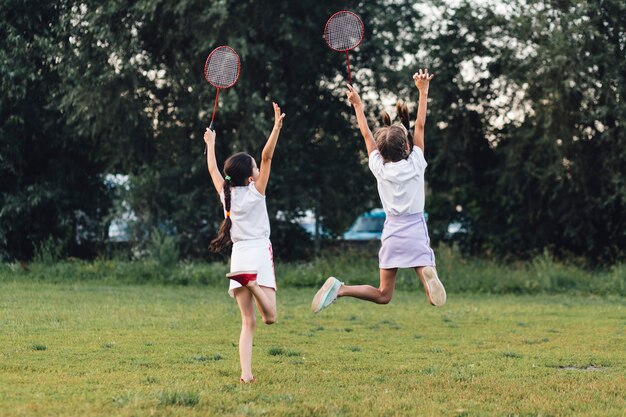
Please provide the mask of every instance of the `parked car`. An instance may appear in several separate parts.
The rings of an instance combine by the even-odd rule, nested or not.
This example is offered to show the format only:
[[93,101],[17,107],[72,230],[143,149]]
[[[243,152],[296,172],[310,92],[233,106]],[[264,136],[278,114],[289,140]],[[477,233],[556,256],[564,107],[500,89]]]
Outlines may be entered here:
[[467,233],[467,231],[465,227],[464,227],[462,223],[455,221],[452,222],[448,224],[445,236],[448,239],[452,239],[456,237],[454,236],[459,237],[456,235],[462,235]]
[[[343,240],[350,241],[380,240],[386,218],[385,213],[382,209],[373,209],[358,216],[356,220],[353,224],[342,236]],[[456,220],[448,224],[446,232],[446,238],[453,238],[458,234],[463,234],[467,232],[464,226]],[[428,222],[428,213],[423,214]]]
[[123,243],[128,243],[130,240],[130,229],[129,222],[124,219],[118,218],[114,218],[111,222],[109,226],[108,233],[108,239],[110,242]]
[[385,212],[381,209],[373,209],[358,216],[357,218],[350,228],[342,235],[344,241],[356,241],[379,240],[381,237],[384,224],[386,217]]
[[[311,238],[314,238],[316,233],[316,221],[315,216],[313,210],[307,210],[302,217],[296,218],[293,222],[298,224]],[[329,230],[325,229],[321,223],[318,232],[321,238],[331,238],[332,234]],[[277,218],[280,219],[285,217],[281,212],[277,212]]]

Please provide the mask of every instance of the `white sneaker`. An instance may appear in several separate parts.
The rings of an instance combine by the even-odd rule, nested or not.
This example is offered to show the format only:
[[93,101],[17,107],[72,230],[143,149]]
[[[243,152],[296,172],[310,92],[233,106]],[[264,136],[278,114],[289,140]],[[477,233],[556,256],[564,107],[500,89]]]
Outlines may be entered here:
[[424,267],[422,271],[423,279],[422,281],[426,292],[427,297],[430,303],[434,306],[443,306],[446,302],[446,298],[447,298],[445,289],[443,285],[440,281],[437,275],[435,268],[431,267]]
[[316,294],[313,299],[312,303],[311,308],[314,313],[318,313],[322,309],[329,306],[331,304],[337,299],[338,292],[343,283],[334,277],[329,277],[324,284]]

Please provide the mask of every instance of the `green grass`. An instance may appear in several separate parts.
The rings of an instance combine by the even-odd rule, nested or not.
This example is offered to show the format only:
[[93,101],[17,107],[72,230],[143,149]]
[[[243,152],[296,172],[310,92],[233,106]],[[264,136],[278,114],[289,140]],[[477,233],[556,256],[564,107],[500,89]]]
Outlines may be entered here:
[[[466,258],[447,246],[436,250],[438,272],[449,293],[465,292],[493,294],[554,294],[561,293],[576,294],[619,295],[626,296],[626,264],[617,264],[611,267],[588,270],[569,264],[557,262],[546,253],[530,261],[505,264],[478,258]],[[179,262],[159,262],[153,259],[130,262],[111,259],[98,259],[91,262],[74,260],[52,263],[46,262],[0,264],[0,282],[40,281],[53,283],[94,282],[117,285],[122,284],[160,284],[182,286],[220,286],[228,269],[227,263]],[[348,283],[367,283],[378,286],[377,246],[368,247],[343,250],[337,248],[324,251],[322,255],[310,262],[276,263],[276,271],[283,287],[312,288],[322,284],[331,274]],[[397,279],[397,288],[407,290],[418,290],[422,286],[412,270],[400,270]]]
[[422,291],[398,291],[390,305],[380,306],[344,298],[315,317],[309,310],[313,289],[281,288],[278,293],[279,321],[268,327],[259,320],[254,349],[254,370],[258,383],[240,386],[237,344],[240,326],[239,310],[224,288],[151,285],[127,286],[84,281],[55,284],[17,281],[0,283],[0,416],[171,416],[241,415],[246,416],[334,416],[423,415],[462,416],[502,415],[539,416],[623,416],[626,409],[626,298],[562,295],[523,295],[451,294],[445,308],[430,308]]

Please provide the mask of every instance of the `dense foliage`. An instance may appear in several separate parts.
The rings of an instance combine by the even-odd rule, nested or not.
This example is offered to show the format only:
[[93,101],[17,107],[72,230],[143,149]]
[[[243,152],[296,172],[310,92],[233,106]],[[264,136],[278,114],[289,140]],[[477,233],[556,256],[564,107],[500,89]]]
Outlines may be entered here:
[[[397,97],[409,101],[415,111],[416,92],[409,75],[425,65],[436,75],[431,87],[426,139],[428,195],[427,208],[434,242],[451,239],[445,229],[452,220],[462,223],[464,232],[454,236],[467,251],[522,256],[549,251],[557,255],[612,262],[626,256],[626,136],[624,131],[626,80],[626,5],[620,0],[538,2],[533,0],[490,4],[394,1],[343,2],[340,6],[331,1],[163,1],[155,0],[106,2],[61,0],[57,2],[2,0],[0,7],[0,254],[5,259],[27,259],[53,239],[67,255],[88,257],[104,251],[109,221],[129,204],[135,214],[134,245],[141,248],[151,229],[174,235],[183,258],[209,256],[206,248],[222,214],[206,170],[201,135],[210,118],[215,90],[202,79],[203,62],[212,48],[227,43],[240,53],[243,71],[237,86],[222,92],[216,124],[219,162],[238,149],[258,157],[272,124],[270,101],[278,101],[287,116],[276,154],[268,196],[277,256],[302,259],[312,252],[311,240],[290,221],[311,209],[330,232],[340,234],[361,211],[379,205],[374,181],[365,164],[364,148],[343,95],[345,57],[328,49],[321,36],[324,22],[336,9],[345,8],[359,12],[367,28],[364,42],[351,56],[356,83],[366,100],[372,127],[383,102],[390,108]],[[107,174],[129,175],[130,187],[126,191],[105,181]]]

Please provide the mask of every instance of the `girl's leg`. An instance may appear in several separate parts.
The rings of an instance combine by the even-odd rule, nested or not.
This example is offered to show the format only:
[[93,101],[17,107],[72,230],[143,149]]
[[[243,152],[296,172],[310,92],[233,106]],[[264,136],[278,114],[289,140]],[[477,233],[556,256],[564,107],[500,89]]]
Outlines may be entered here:
[[241,377],[244,382],[248,382],[253,380],[252,367],[252,357],[253,337],[256,320],[252,293],[244,288],[238,288],[233,291],[240,310],[242,319],[242,325],[239,343],[239,350],[241,369]]
[[438,277],[435,267],[427,266],[425,267],[416,267],[415,270],[423,285],[428,299],[431,305],[436,306],[443,306],[446,302],[447,297],[445,289]]
[[380,304],[388,304],[392,298],[395,287],[396,280],[397,268],[393,269],[380,269],[380,286],[377,288],[367,285],[346,286],[346,285],[341,286],[338,293],[338,297],[349,296],[369,301]]
[[250,282],[246,287],[252,295],[253,295],[260,313],[265,324],[273,324],[276,320],[276,299],[275,290],[271,288],[260,286],[255,282]]

